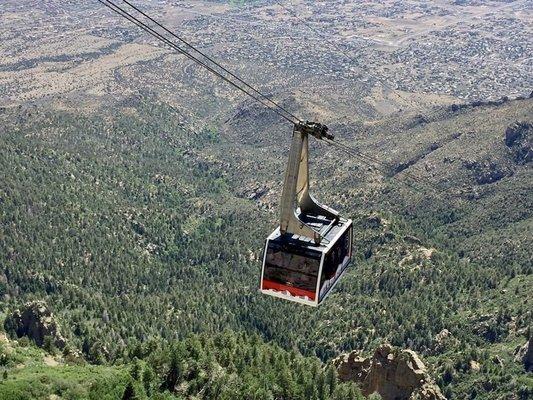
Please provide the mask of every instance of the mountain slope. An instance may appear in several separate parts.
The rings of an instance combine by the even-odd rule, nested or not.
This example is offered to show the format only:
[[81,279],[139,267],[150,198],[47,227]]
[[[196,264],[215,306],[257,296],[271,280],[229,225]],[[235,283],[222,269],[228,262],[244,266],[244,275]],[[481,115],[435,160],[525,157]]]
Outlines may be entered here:
[[[153,98],[133,98],[116,108],[91,112],[26,107],[3,110],[0,155],[2,182],[0,197],[2,205],[0,240],[2,306],[7,312],[28,299],[46,299],[62,319],[68,340],[92,363],[117,362],[129,359],[133,349],[150,340],[166,342],[186,338],[196,333],[214,334],[226,328],[258,335],[279,345],[328,360],[342,352],[353,350],[371,351],[384,341],[431,356],[429,368],[447,395],[463,396],[472,394],[472,379],[479,383],[476,392],[483,399],[531,387],[531,380],[520,364],[513,361],[515,347],[526,340],[527,326],[531,324],[530,277],[531,165],[515,163],[504,142],[506,128],[517,120],[531,120],[531,99],[454,110],[444,109],[423,117],[399,114],[389,118],[331,127],[341,137],[393,166],[409,165],[387,174],[313,143],[313,189],[320,199],[354,219],[356,259],[351,270],[322,308],[314,310],[260,296],[256,290],[263,240],[276,223],[276,208],[290,128],[253,111],[239,113],[222,126],[193,133],[183,127],[180,113]],[[471,163],[484,165],[486,158],[509,169],[509,173],[493,183],[480,184]],[[506,360],[506,370],[482,369],[474,376],[463,366],[473,359],[487,364],[492,351]],[[458,341],[435,353],[436,337],[447,329]],[[401,183],[409,174],[419,176],[415,191]],[[445,189],[441,195],[427,184]],[[513,241],[501,240],[510,233]],[[486,241],[500,244],[489,248]],[[497,379],[498,386],[485,384]]]
[[89,365],[71,355],[49,354],[32,346],[24,340],[12,341],[0,336],[0,355],[4,367],[8,367],[0,381],[0,399],[47,399],[195,399],[199,398],[228,400],[245,399],[289,398],[305,400],[310,399],[363,399],[354,383],[340,383],[332,366],[324,370],[316,358],[305,358],[293,352],[284,351],[277,346],[264,343],[255,336],[251,337],[226,332],[212,336],[197,335],[171,345],[152,342],[140,347],[132,354],[133,361],[111,366]]

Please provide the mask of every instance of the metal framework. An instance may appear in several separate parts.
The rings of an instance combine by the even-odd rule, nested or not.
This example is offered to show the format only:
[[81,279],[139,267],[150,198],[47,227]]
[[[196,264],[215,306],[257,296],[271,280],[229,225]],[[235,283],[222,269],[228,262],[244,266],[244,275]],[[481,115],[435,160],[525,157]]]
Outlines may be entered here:
[[302,216],[324,217],[331,221],[330,226],[338,221],[340,215],[334,210],[317,202],[309,192],[309,147],[308,142],[309,134],[319,139],[333,139],[333,135],[329,134],[326,126],[321,124],[308,122],[302,122],[294,125],[292,140],[281,199],[280,210],[280,230],[282,234],[289,233],[311,238],[319,245],[325,234],[324,229],[318,230],[302,220]]

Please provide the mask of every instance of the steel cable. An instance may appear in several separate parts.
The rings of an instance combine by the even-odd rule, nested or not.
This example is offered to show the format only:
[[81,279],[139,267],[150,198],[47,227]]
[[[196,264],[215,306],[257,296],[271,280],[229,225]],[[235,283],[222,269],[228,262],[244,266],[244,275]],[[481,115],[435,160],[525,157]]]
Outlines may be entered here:
[[241,78],[237,76],[211,57],[204,53],[176,34],[148,15],[130,2],[126,0],[122,0],[123,3],[125,3],[149,20],[154,23],[161,28],[184,44],[188,47],[196,52],[202,56],[228,74],[239,82],[243,84],[254,92],[259,95],[271,104],[278,108],[288,115],[301,122],[301,120],[276,102],[272,100],[267,96],[251,85],[246,82]]
[[269,109],[275,112],[283,118],[293,124],[300,122],[300,120],[291,115],[293,114],[287,115],[281,110],[274,108],[263,100],[231,80],[205,63],[195,57],[144,23],[132,15],[116,4],[109,0],[96,0],[117,14],[125,18],[139,27],[154,37],[185,56],[237,89],[241,91]]

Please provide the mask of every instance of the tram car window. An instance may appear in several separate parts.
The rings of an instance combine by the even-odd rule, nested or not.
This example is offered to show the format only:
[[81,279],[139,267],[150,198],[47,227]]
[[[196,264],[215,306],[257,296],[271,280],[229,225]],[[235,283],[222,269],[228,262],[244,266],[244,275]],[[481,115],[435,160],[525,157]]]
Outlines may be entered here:
[[351,256],[352,230],[350,225],[350,229],[345,231],[324,256],[324,260],[320,283],[319,299],[320,303],[324,299],[340,277],[344,272],[351,260]]
[[281,238],[277,241],[272,241],[271,245],[266,249],[265,266],[263,276],[263,288],[281,291],[287,291],[297,296],[306,297],[310,300],[314,301],[316,297],[316,289],[319,273],[322,253],[303,247],[299,247],[296,240],[285,241]]

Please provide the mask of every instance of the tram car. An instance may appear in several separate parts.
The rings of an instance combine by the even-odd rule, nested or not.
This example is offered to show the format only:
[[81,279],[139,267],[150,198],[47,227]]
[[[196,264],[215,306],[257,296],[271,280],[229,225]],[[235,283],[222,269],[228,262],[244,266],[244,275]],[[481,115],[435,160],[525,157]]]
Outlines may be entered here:
[[312,306],[319,306],[328,295],[345,272],[351,260],[352,254],[352,242],[353,228],[352,221],[340,218],[324,237],[320,244],[316,244],[314,240],[308,237],[291,234],[282,234],[279,227],[269,236],[266,242],[263,258],[263,265],[261,277],[261,293]]
[[353,225],[351,220],[341,217],[337,211],[317,202],[309,192],[308,141],[309,135],[321,139],[333,138],[325,125],[311,122],[295,124],[280,204],[280,224],[267,239],[264,251],[260,285],[260,291],[264,294],[316,307],[321,304],[345,272],[351,260],[352,254]]

